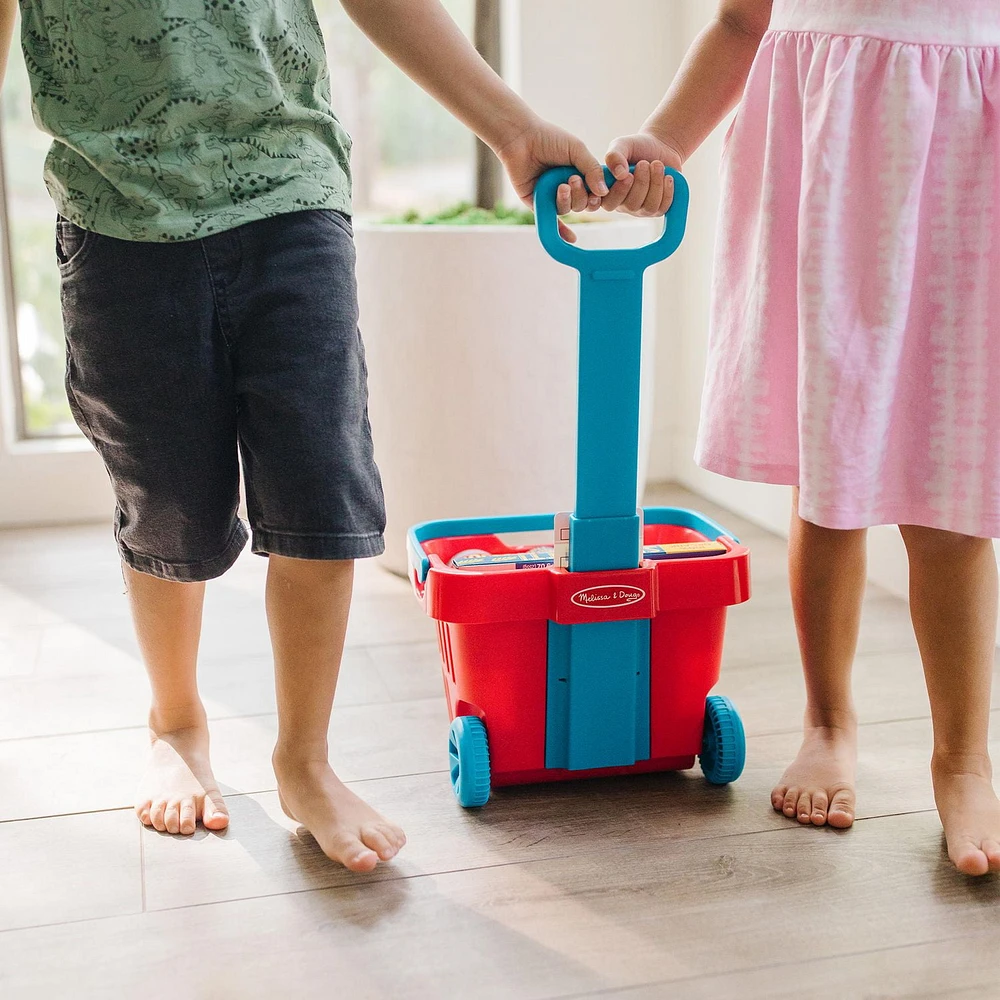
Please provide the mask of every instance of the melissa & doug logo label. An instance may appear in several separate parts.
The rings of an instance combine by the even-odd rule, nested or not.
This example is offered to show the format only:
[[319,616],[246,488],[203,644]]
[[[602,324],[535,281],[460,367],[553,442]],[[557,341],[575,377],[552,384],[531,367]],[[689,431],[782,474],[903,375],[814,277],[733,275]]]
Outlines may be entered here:
[[613,608],[625,607],[640,602],[646,598],[646,592],[640,588],[629,586],[603,585],[584,589],[572,595],[571,602],[578,607]]

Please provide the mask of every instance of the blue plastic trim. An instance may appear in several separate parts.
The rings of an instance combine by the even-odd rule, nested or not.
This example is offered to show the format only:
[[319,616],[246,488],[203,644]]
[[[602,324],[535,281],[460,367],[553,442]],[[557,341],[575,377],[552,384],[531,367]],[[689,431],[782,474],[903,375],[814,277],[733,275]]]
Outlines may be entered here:
[[729,698],[712,694],[706,700],[706,707],[703,742],[700,758],[701,767],[706,778],[711,784],[722,785],[729,784],[739,778],[745,766],[746,742],[744,728],[738,712]]
[[452,722],[449,731],[449,752],[450,774],[453,789],[460,805],[466,809],[485,805],[490,795],[490,765],[487,733],[482,720],[475,716],[458,716]]
[[[545,250],[558,261],[576,269],[580,274],[577,450],[576,519],[600,519],[574,546],[578,565],[603,569],[625,569],[634,566],[640,543],[637,524],[635,541],[624,545],[614,519],[630,517],[635,513],[638,448],[643,274],[648,267],[669,257],[680,245],[685,231],[689,194],[687,182],[679,172],[664,168],[674,181],[674,198],[659,239],[642,247],[589,250],[567,244],[559,234],[556,207],[557,188],[576,172],[567,166],[546,171],[536,184],[534,202],[539,238]],[[614,176],[605,167],[605,180],[612,186]]]
[[651,736],[650,707],[650,620],[633,623],[638,626],[637,633],[636,674],[635,688],[636,696],[635,723],[635,759],[639,761],[648,759],[650,755]]
[[407,547],[410,564],[417,573],[418,582],[424,583],[430,568],[430,561],[422,547],[423,542],[444,538],[454,537],[549,530],[554,528],[554,514],[538,514],[440,520],[424,522],[410,528],[407,534]]
[[546,767],[573,770],[628,766],[650,757],[649,620],[565,625],[549,622],[546,721]]
[[547,659],[545,747],[545,767],[564,769],[568,766],[569,718],[569,694],[571,631],[572,626],[562,625],[549,621],[548,626]]
[[724,537],[738,543],[739,539],[725,528],[715,521],[700,513],[689,509],[669,507],[651,507],[643,509],[645,525],[674,525],[688,528],[698,531],[711,541]]
[[[663,171],[674,178],[674,196],[672,205],[665,218],[663,232],[657,240],[643,247],[589,250],[569,244],[560,236],[556,211],[556,195],[558,187],[579,171],[571,167],[557,167],[544,172],[537,182],[534,193],[534,210],[539,237],[545,250],[556,260],[583,272],[603,272],[608,279],[615,280],[614,271],[640,273],[650,266],[669,257],[680,245],[685,231],[689,198],[688,184],[684,175],[668,167]],[[605,179],[610,187],[616,180],[611,171],[605,168]]]
[[[586,271],[580,275],[576,496],[574,513],[577,518],[613,518],[634,515],[637,505],[637,483],[641,368],[642,272],[637,271],[628,279],[616,282],[598,281]],[[610,554],[600,545],[587,559],[613,569],[628,567],[609,563]],[[638,534],[630,551],[638,552]]]
[[638,567],[640,559],[638,542],[641,530],[641,523],[638,514],[634,513],[630,516],[615,518],[580,518],[570,515],[570,570],[576,572],[597,571]]
[[[431,562],[421,546],[423,542],[449,537],[551,530],[554,526],[554,514],[536,514],[427,521],[411,527],[407,534],[407,546],[410,564],[417,573],[418,582],[425,583]],[[652,507],[643,509],[645,524],[672,524],[697,530],[711,540],[726,537],[738,543],[737,538],[716,522],[693,510],[669,507]]]

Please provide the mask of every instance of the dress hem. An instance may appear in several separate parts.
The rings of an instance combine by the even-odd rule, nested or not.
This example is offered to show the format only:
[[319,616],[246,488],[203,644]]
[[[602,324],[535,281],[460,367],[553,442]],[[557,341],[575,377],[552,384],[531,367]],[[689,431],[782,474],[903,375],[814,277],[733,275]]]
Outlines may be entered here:
[[[969,526],[966,512],[959,509],[944,511],[930,511],[925,507],[917,507],[910,501],[881,502],[877,509],[863,514],[854,509],[811,503],[800,496],[799,517],[820,527],[838,530],[859,530],[873,527],[905,525],[929,528],[969,536],[995,539],[1000,537],[1000,519],[982,522],[975,526]],[[769,464],[749,464],[699,452],[695,457],[696,464],[705,471],[738,481],[797,488],[800,484],[796,466]]]

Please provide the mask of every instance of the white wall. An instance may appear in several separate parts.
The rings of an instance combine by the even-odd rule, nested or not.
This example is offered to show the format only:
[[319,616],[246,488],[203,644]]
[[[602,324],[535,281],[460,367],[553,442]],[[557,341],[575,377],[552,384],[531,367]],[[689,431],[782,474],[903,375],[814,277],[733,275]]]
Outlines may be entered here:
[[[579,135],[601,159],[611,139],[636,130],[662,96],[674,74],[682,49],[676,25],[675,0],[626,0],[613,8],[606,0],[505,0],[504,75],[539,114]],[[672,375],[676,348],[673,342],[679,331],[675,313],[680,293],[679,256],[659,267],[651,279],[657,281],[657,343],[656,401],[649,479],[662,481],[673,478],[673,444],[677,412],[673,398]],[[642,24],[642,31],[628,31],[628,23]],[[612,20],[615,30],[602,30]]]

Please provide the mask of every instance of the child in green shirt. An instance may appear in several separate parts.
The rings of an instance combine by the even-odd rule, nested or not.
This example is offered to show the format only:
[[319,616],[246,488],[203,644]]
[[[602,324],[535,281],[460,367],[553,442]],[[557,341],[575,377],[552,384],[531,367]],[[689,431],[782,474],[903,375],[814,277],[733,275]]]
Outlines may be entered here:
[[[44,177],[58,209],[57,238],[67,350],[67,392],[75,418],[106,464],[117,500],[115,527],[138,640],[152,686],[150,760],[135,805],[142,823],[174,834],[227,827],[229,816],[211,769],[207,723],[195,679],[205,581],[230,568],[249,537],[237,514],[239,465],[242,460],[253,551],[269,556],[266,602],[275,663],[279,727],[273,762],[283,809],[310,830],[329,858],[365,872],[398,853],[406,838],[338,780],[328,761],[327,732],[347,624],[355,559],[380,554],[385,514],[368,421],[365,363],[358,329],[350,198],[349,139],[332,110],[322,37],[309,0],[21,0],[22,36],[36,119],[54,138]],[[575,137],[541,120],[489,69],[436,0],[343,0],[346,11],[384,52],[497,152],[519,196],[528,201],[538,176],[547,166],[573,163],[587,180],[589,208],[607,193],[600,164]],[[16,11],[14,0],[0,0],[0,71],[6,59]]]

